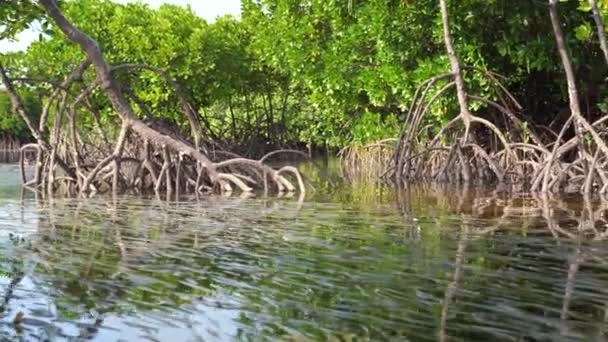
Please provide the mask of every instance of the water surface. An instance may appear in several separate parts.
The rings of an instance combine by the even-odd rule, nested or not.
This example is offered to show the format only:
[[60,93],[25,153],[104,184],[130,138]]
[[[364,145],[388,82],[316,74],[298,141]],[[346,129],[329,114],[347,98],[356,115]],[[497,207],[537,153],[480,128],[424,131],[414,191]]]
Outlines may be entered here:
[[262,340],[449,340],[512,341],[605,340],[608,326],[608,261],[606,208],[596,199],[517,196],[480,191],[418,187],[396,192],[381,187],[359,186],[334,188],[314,177],[317,192],[304,198],[265,198],[211,197],[198,202],[171,203],[125,196],[114,201],[108,199],[39,201],[27,194],[21,197],[17,167],[0,164],[0,337],[8,340],[187,341]]

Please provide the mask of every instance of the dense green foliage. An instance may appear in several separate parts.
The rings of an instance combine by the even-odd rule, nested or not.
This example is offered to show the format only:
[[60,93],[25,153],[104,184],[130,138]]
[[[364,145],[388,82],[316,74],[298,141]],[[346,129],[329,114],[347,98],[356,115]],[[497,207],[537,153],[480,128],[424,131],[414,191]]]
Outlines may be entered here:
[[0,39],[14,38],[16,34],[17,34],[23,30],[30,28],[32,21],[41,18],[43,11],[30,0],[13,0],[9,1],[0,1]]
[[[4,91],[0,91],[0,137],[9,137],[18,139],[22,141],[28,140],[30,135],[25,123],[18,115],[13,112],[8,94]],[[40,115],[41,110],[41,106],[40,102],[32,92],[23,92],[22,96],[25,105],[29,112],[36,118]]]
[[[165,4],[155,10],[142,3],[119,4],[102,0],[62,1],[63,12],[75,25],[98,40],[109,63],[145,63],[165,70],[181,84],[203,120],[208,136],[235,146],[259,146],[264,143],[269,147],[288,145],[337,148],[352,142],[366,142],[397,135],[417,85],[426,79],[450,70],[444,49],[437,0],[389,0],[349,1],[243,0],[241,19],[222,17],[210,24],[195,15],[191,9]],[[524,0],[510,1],[465,0],[449,2],[457,51],[463,64],[484,71],[490,70],[506,76],[504,83],[523,104],[525,117],[532,122],[545,125],[562,120],[558,115],[567,101],[562,73],[555,49],[547,8],[541,2]],[[560,10],[581,89],[581,96],[589,116],[597,116],[606,107],[604,80],[607,70],[597,42],[595,29],[586,0],[560,1]],[[15,76],[21,71],[31,76],[60,80],[85,57],[82,52],[48,24],[43,22],[44,35],[25,52],[14,55],[10,66]],[[187,122],[179,113],[174,93],[158,75],[142,71],[118,74],[121,81],[133,90],[134,97],[143,100],[154,113],[182,127]],[[457,113],[454,98],[447,96],[433,106],[429,122],[436,131]],[[467,69],[465,78],[472,93],[494,98],[496,93],[479,71]],[[0,38],[8,37],[39,13],[33,9],[26,15],[19,12],[27,8],[17,6],[10,12],[0,12],[0,20],[10,23],[12,17],[22,18],[18,26],[8,25]],[[94,99],[105,123],[111,123],[115,117],[106,100],[98,93]],[[491,119],[494,114],[481,104],[473,102],[470,109]],[[90,115],[81,115],[79,119],[92,122]],[[606,1],[600,1],[602,10],[607,11]]]

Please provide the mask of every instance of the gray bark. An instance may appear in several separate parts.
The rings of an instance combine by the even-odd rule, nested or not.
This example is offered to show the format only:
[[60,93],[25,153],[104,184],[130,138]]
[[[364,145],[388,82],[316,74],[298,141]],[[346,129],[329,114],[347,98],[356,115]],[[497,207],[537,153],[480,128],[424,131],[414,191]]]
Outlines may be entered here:
[[122,93],[119,86],[112,77],[110,68],[103,56],[97,42],[70,23],[63,15],[53,0],[40,0],[39,2],[69,40],[79,45],[95,68],[98,80],[102,88],[107,95],[114,108],[119,115],[124,125],[138,134],[143,138],[162,146],[165,146],[175,151],[189,155],[199,161],[204,168],[206,169],[213,184],[220,180],[219,176],[213,164],[208,158],[195,148],[187,144],[160,133],[144,124],[135,114],[129,103]]
[[470,127],[471,117],[468,107],[467,93],[463,78],[460,64],[454,47],[453,40],[450,29],[450,20],[446,0],[440,0],[440,5],[442,21],[443,25],[444,41],[450,63],[451,69],[456,85],[458,101],[462,118],[465,125],[465,141],[467,140]]
[[575,127],[579,133],[578,141],[582,144],[581,130],[583,129],[589,132],[592,136],[595,142],[604,154],[608,156],[608,147],[603,140],[584,117],[582,116],[579,102],[575,76],[565,42],[563,30],[562,31],[558,10],[558,0],[549,0],[549,8],[550,16],[558,51],[566,76],[568,89],[569,103],[571,114],[575,121]]
[[592,9],[592,15],[596,25],[599,40],[601,49],[604,55],[605,60],[608,65],[608,44],[606,38],[605,29],[602,17],[601,16],[597,2],[597,0],[589,0],[589,3]]

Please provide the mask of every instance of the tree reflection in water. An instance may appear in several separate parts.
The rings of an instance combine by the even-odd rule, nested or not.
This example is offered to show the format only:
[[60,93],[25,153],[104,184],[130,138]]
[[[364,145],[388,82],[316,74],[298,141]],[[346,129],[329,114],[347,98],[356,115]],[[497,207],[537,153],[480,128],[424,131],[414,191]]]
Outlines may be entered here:
[[[604,337],[608,304],[606,268],[608,253],[603,247],[607,227],[605,202],[590,198],[514,195],[470,189],[460,190],[431,187],[413,187],[390,195],[382,192],[379,200],[363,196],[356,200],[338,192],[306,202],[296,198],[266,199],[212,197],[199,202],[177,203],[124,197],[111,201],[98,200],[8,201],[0,203],[6,215],[0,215],[0,237],[10,230],[25,239],[2,239],[2,283],[5,302],[0,331],[3,337],[34,339],[111,338],[116,337],[194,340],[280,338],[306,339],[353,338],[379,340],[403,339],[428,340],[545,339],[594,339]],[[16,325],[12,321],[20,311],[24,319]]]

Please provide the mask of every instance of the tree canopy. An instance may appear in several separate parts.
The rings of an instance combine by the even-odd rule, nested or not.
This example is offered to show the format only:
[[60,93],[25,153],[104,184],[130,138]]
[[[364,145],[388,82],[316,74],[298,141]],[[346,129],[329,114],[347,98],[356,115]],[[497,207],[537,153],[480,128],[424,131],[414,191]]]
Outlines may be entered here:
[[[252,157],[279,148],[293,147],[336,151],[350,145],[362,145],[387,138],[396,138],[409,129],[409,140],[424,144],[434,137],[455,141],[456,137],[443,134],[446,129],[458,126],[457,119],[467,111],[481,126],[472,133],[474,142],[491,153],[497,141],[550,141],[570,119],[573,102],[571,88],[576,86],[577,118],[594,122],[608,110],[608,94],[604,83],[608,68],[604,29],[601,17],[608,14],[607,1],[583,0],[559,1],[559,10],[554,12],[556,1],[421,0],[413,1],[393,0],[345,1],[243,0],[241,18],[226,16],[208,24],[189,8],[166,4],[154,9],[143,3],[118,4],[107,0],[65,1],[59,3],[62,12],[73,25],[95,39],[136,116],[148,122],[164,122],[183,135],[189,130],[229,149]],[[26,51],[3,55],[2,61],[22,93],[35,94],[40,106],[61,106],[52,96],[52,90],[88,56],[53,21],[48,19],[37,2],[23,0],[3,6],[0,18],[4,23],[0,39],[10,38],[34,21],[40,24],[41,36]],[[85,106],[77,106],[75,119],[81,129],[94,130],[97,125],[112,137],[119,137],[122,118],[103,89],[92,87]],[[448,90],[452,82],[463,83],[456,88],[469,90],[465,104]],[[19,132],[18,120],[3,120],[2,130]],[[564,128],[565,138],[583,139],[577,123],[574,130]],[[85,84],[92,84],[98,76],[92,68],[84,71]],[[563,43],[556,44],[552,31],[562,26]],[[445,29],[453,41],[446,54]],[[455,55],[462,70],[456,73],[451,56]],[[603,148],[603,142],[592,129],[593,140]],[[565,53],[573,68],[562,68]],[[566,82],[564,69],[574,76]],[[469,132],[468,118],[462,122]],[[540,150],[545,151],[545,143],[540,142]]]
[[[396,135],[417,85],[425,79],[450,70],[442,45],[439,15],[435,0],[405,1],[347,1],[243,0],[241,18],[222,17],[211,24],[196,16],[190,8],[168,5],[153,9],[142,3],[119,4],[102,0],[66,1],[61,4],[66,16],[77,26],[97,40],[110,63],[145,63],[164,70],[184,87],[190,100],[205,119],[211,134],[230,143],[243,145],[263,141],[273,144],[309,144],[315,146],[341,147],[353,141],[366,142]],[[467,0],[450,3],[456,47],[463,64],[477,69],[493,71],[506,77],[505,84],[523,104],[526,116],[542,124],[551,123],[567,102],[561,68],[557,60],[546,6],[533,1],[501,1]],[[607,109],[603,79],[606,73],[587,0],[560,2],[561,17],[567,29],[567,39],[589,115]],[[11,55],[10,69],[41,78],[57,79],[84,58],[81,52],[49,23],[42,21],[42,36],[24,52]],[[166,89],[160,76],[145,72],[134,77],[124,76],[136,96],[164,117],[182,125],[173,105],[176,96]],[[7,22],[1,37],[10,37],[41,16],[41,10],[30,1],[3,7],[0,20]],[[432,111],[436,128],[454,116],[454,98],[447,97],[434,104]],[[470,69],[465,76],[468,86],[485,96],[495,96],[495,92],[479,73]],[[472,101],[472,110],[482,112],[488,107]],[[112,115],[109,111],[102,116],[109,121]],[[602,1],[599,8],[606,12],[606,3]]]

